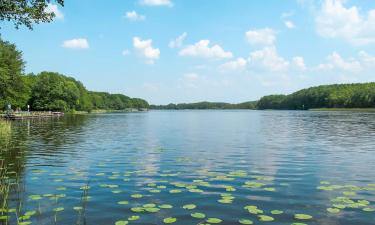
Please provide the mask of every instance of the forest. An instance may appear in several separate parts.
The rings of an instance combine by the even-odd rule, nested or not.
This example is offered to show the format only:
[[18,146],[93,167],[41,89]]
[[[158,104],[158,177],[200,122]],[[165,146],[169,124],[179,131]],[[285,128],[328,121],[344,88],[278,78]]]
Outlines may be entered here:
[[371,108],[375,107],[375,82],[370,83],[339,84],[329,85],[323,85],[300,90],[288,95],[271,95],[262,97],[257,104],[257,109],[276,109],[299,110],[304,110],[320,108]]
[[150,107],[144,99],[133,98],[120,94],[112,94],[104,92],[98,92],[88,91],[82,83],[70,77],[54,72],[42,72],[38,74],[24,74],[25,62],[22,57],[22,53],[17,49],[15,45],[0,39],[0,109],[6,109],[8,104],[12,105],[12,109],[21,109],[26,110],[29,104],[32,111],[49,111],[47,110],[68,112],[75,111],[110,110],[123,110],[131,108],[141,109]]
[[262,97],[259,101],[251,101],[237,104],[209,102],[187,103],[160,105],[151,105],[150,108],[155,109],[180,110],[185,109],[261,109],[259,110],[267,109],[290,110],[303,110],[323,108],[375,108],[375,82],[371,83],[338,84],[328,85],[323,85],[300,90],[288,95],[270,95]]
[[257,103],[256,101],[242,102],[244,103],[235,104],[216,102],[209,102],[205,101],[203,102],[191,103],[187,103],[173,104],[173,103],[166,105],[150,105],[151,110],[152,109],[160,109],[173,110],[194,109],[256,109],[256,105]]

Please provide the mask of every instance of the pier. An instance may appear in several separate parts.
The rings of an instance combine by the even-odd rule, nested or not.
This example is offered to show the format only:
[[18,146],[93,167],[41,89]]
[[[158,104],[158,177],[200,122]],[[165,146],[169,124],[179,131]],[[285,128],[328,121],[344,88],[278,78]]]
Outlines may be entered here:
[[32,119],[47,118],[60,117],[64,115],[64,113],[62,112],[13,112],[15,113],[1,114],[0,113],[0,118],[11,120],[17,120]]

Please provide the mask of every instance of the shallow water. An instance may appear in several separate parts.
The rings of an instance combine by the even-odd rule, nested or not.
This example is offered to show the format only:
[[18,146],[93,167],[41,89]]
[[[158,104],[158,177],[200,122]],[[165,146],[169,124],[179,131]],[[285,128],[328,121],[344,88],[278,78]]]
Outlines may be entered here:
[[[5,162],[6,176],[2,176],[2,183],[10,182],[9,204],[0,213],[0,224],[17,224],[17,220],[34,224],[77,224],[100,225],[121,224],[152,224],[164,224],[164,219],[171,217],[172,224],[206,224],[216,222],[220,224],[239,224],[240,219],[250,220],[255,224],[291,224],[295,223],[314,224],[366,225],[375,224],[375,113],[345,112],[255,111],[152,111],[145,113],[111,114],[66,116],[58,119],[13,122],[2,131],[0,140],[1,148],[1,159]],[[203,213],[205,218],[193,218],[191,213]],[[307,219],[297,219],[295,214],[306,214]],[[280,214],[272,214],[271,210],[281,210]],[[3,219],[5,214],[9,216],[8,220]],[[220,220],[211,220],[207,218],[216,218]],[[272,222],[260,221],[270,219]]]

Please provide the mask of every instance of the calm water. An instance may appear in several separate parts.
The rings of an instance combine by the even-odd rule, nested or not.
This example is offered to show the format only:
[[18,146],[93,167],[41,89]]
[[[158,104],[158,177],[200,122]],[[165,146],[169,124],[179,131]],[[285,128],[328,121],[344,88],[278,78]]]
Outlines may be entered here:
[[[67,116],[63,118],[50,120],[13,122],[3,128],[1,140],[1,158],[7,171],[2,179],[3,185],[10,181],[9,205],[2,210],[0,224],[17,224],[16,218],[23,222],[41,225],[59,224],[63,225],[82,224],[95,225],[128,224],[164,224],[163,220],[177,224],[213,224],[217,222],[228,225],[244,223],[265,224],[315,224],[366,225],[375,224],[375,113],[271,111],[152,111],[147,113],[112,114],[77,116]],[[305,220],[295,218],[296,214],[305,214]],[[3,216],[9,210],[7,223]]]

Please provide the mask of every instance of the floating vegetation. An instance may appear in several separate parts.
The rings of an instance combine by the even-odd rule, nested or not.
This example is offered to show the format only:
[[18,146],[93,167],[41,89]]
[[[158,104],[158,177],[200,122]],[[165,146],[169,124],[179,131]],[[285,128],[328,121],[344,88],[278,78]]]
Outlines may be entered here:
[[205,221],[208,223],[215,224],[221,223],[223,221],[221,219],[217,218],[209,218]]
[[239,219],[239,223],[242,224],[248,225],[253,224],[253,221],[248,219]]
[[189,214],[191,215],[191,217],[199,219],[203,219],[207,216],[203,213],[195,212],[197,213],[193,213]]
[[305,214],[295,214],[294,217],[295,219],[304,220],[309,220],[313,218],[311,215]]
[[166,218],[162,221],[167,224],[173,223],[177,221],[177,219],[173,217],[169,217],[167,218]]

